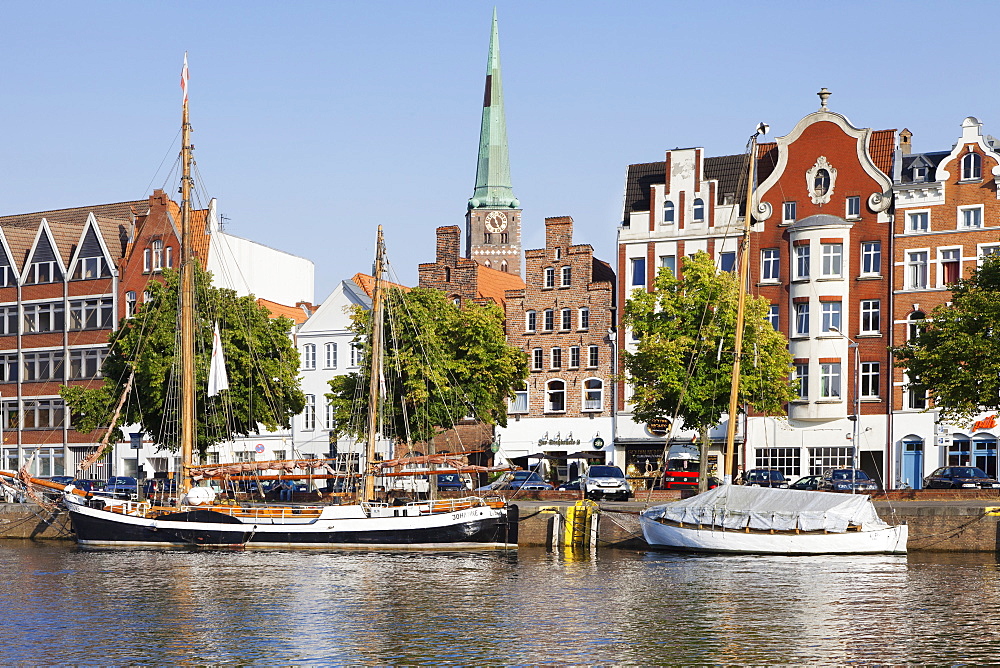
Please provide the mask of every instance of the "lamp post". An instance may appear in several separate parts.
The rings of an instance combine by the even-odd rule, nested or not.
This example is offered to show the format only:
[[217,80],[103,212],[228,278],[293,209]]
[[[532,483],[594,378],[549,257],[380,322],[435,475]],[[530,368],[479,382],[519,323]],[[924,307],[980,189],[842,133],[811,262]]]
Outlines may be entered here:
[[860,367],[859,344],[853,340],[836,327],[830,327],[829,330],[838,334],[848,341],[848,348],[854,350],[854,380],[853,403],[853,414],[849,419],[853,420],[852,435],[852,494],[855,493],[856,482],[855,478],[858,465],[858,451],[859,425],[860,401]]

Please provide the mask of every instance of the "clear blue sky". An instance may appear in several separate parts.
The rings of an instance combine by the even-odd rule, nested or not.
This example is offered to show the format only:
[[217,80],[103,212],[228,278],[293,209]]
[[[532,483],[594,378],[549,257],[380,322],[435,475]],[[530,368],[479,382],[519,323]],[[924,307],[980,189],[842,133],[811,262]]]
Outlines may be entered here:
[[[198,165],[209,195],[218,198],[230,232],[313,260],[317,267],[316,300],[323,300],[338,280],[370,269],[375,225],[384,224],[391,258],[402,281],[415,283],[417,263],[434,260],[434,228],[464,222],[465,204],[473,189],[492,1],[268,2],[4,2],[2,140],[0,215],[144,198],[153,186],[177,190],[166,174],[175,157],[180,113],[179,71],[184,50],[190,53],[192,118]],[[911,129],[916,151],[950,149],[965,115],[978,116],[988,132],[1000,136],[1000,98],[992,59],[1000,2],[619,2],[497,2],[513,185],[524,208],[525,248],[542,246],[544,216],[573,215],[577,241],[594,245],[600,258],[612,259],[627,164],[658,160],[672,147],[704,146],[711,156],[740,152],[758,121],[767,121],[775,135],[786,134],[798,119],[819,107],[815,92],[824,86],[834,92],[829,105],[860,127]]]

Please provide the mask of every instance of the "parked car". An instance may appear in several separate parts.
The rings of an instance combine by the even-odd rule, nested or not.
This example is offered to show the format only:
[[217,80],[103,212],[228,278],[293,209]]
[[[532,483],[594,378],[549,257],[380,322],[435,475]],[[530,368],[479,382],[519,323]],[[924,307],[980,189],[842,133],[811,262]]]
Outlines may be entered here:
[[110,477],[104,490],[108,494],[117,498],[128,500],[137,498],[138,494],[138,484],[136,478],[129,476],[114,476]]
[[743,484],[749,486],[775,488],[787,488],[789,484],[788,480],[780,470],[768,469],[750,469],[744,475],[743,480]]
[[863,470],[846,468],[844,469],[833,469],[825,471],[819,485],[819,489],[829,491],[858,491],[863,492],[878,491],[879,487]]
[[558,486],[556,490],[563,491],[577,491],[581,489],[580,483],[580,479],[576,478],[575,480],[569,481]]
[[436,475],[437,483],[437,487],[438,491],[464,491],[469,488],[462,479],[461,475],[457,473],[447,473]]
[[143,485],[143,497],[149,500],[159,503],[164,503],[176,494],[177,486],[176,481],[172,479],[153,478],[145,481]]
[[100,492],[104,491],[106,484],[104,481],[91,479],[73,479],[72,484],[76,489],[87,492]]
[[72,483],[74,479],[73,476],[52,476],[47,479],[51,482],[64,485],[68,485]]
[[521,471],[514,471],[513,475],[503,488],[511,490],[552,490],[553,486],[543,480],[537,472],[533,471],[519,470]]
[[580,487],[584,492],[586,497],[595,500],[601,498],[613,497],[614,499],[623,501],[628,499],[632,494],[632,490],[622,471],[618,466],[600,465],[594,465],[589,467],[586,473],[579,478]]
[[938,468],[925,478],[923,486],[927,488],[952,489],[977,488],[1000,488],[1000,481],[991,477],[984,471],[978,467],[960,466]]
[[816,475],[808,475],[800,478],[789,485],[789,489],[806,490],[818,490],[821,479],[822,481],[822,476]]

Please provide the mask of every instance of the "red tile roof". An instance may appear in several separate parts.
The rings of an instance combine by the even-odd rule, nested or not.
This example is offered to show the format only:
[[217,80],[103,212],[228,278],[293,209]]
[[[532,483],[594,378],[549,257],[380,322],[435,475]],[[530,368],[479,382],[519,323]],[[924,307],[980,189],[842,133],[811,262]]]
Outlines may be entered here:
[[257,304],[267,309],[271,314],[271,318],[277,318],[283,316],[289,318],[298,325],[303,323],[308,319],[309,315],[305,309],[301,306],[289,306],[281,304],[261,298],[257,298]]
[[505,303],[505,294],[507,290],[525,289],[525,283],[518,274],[514,274],[479,265],[477,269],[478,273],[477,281],[478,297],[491,299],[503,309]]
[[[357,285],[371,298],[374,290],[374,277],[361,273],[357,273],[351,280]],[[397,288],[404,291],[410,291],[409,287],[399,284],[388,282],[384,282],[383,284],[393,288]]]
[[895,139],[896,129],[889,130],[878,130],[871,133],[869,144],[869,152],[876,166],[887,176],[891,176],[895,149]]

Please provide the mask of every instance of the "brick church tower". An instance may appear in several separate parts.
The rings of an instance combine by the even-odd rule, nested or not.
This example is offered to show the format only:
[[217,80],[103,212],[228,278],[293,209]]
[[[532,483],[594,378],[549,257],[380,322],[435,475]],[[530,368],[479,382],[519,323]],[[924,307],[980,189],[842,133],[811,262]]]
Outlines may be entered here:
[[496,10],[494,8],[485,87],[476,183],[474,193],[468,204],[466,219],[466,256],[485,266],[504,272],[521,274],[521,212],[511,184],[501,74]]

